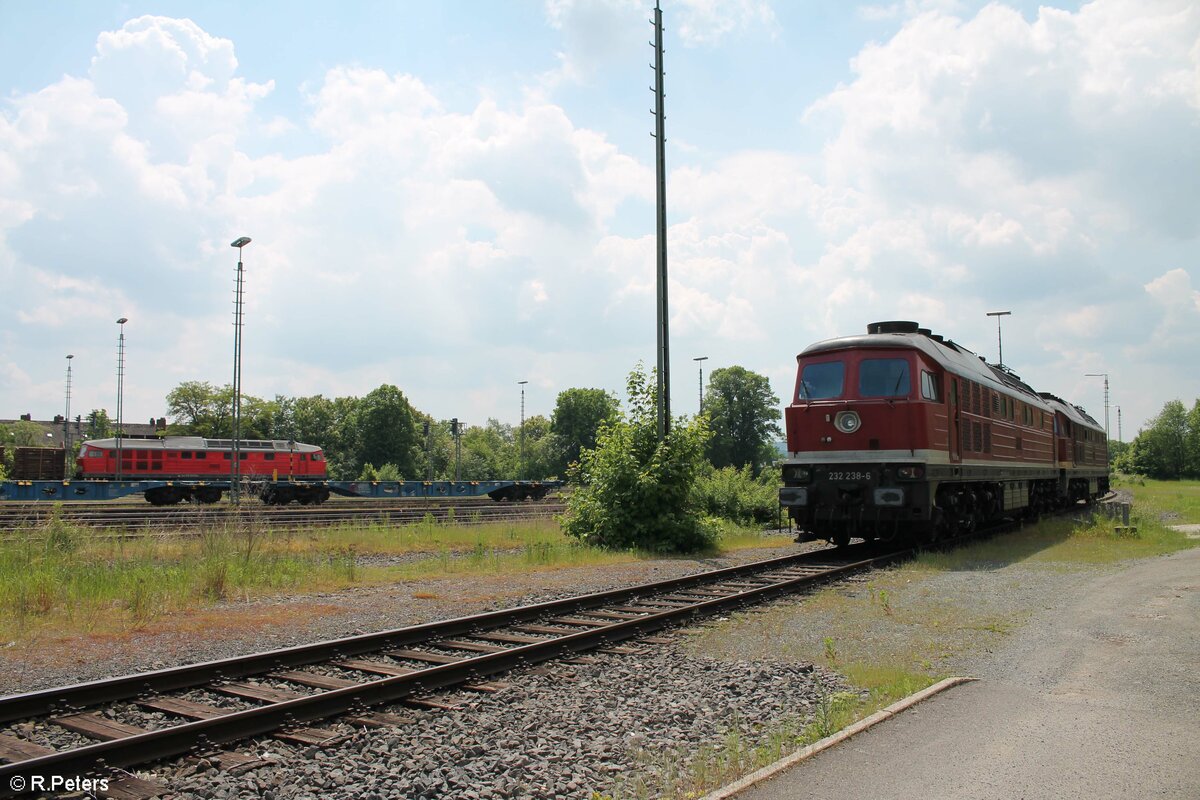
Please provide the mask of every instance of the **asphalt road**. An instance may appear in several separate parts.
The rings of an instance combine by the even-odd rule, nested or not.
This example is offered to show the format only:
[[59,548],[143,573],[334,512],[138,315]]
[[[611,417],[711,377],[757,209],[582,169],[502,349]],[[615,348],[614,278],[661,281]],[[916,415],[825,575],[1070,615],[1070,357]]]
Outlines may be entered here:
[[794,800],[798,798],[896,800],[951,798],[971,800],[1151,798],[1200,799],[1200,548],[1139,563],[1092,581],[1028,623],[983,667],[979,681],[956,687],[737,795],[738,800]]

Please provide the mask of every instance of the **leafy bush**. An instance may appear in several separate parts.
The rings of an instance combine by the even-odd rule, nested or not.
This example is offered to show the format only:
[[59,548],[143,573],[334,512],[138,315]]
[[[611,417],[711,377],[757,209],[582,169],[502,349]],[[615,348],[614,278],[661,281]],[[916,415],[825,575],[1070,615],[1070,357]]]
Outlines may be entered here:
[[361,481],[403,481],[398,465],[390,463],[386,463],[376,469],[372,463],[366,463],[364,466],[357,479]]
[[690,552],[713,547],[719,529],[704,517],[693,488],[704,462],[704,446],[709,435],[706,419],[702,417],[687,423],[681,419],[674,420],[669,434],[660,442],[657,433],[656,389],[640,366],[630,374],[627,384],[631,411],[601,425],[595,449],[583,450],[569,477],[579,486],[571,495],[562,524],[565,533],[588,544],[611,549],[641,549],[656,552]]
[[747,465],[743,468],[727,467],[703,471],[698,477],[695,487],[696,499],[706,514],[741,523],[769,523],[778,517],[778,498],[779,476],[776,470],[766,470],[755,479],[751,466]]

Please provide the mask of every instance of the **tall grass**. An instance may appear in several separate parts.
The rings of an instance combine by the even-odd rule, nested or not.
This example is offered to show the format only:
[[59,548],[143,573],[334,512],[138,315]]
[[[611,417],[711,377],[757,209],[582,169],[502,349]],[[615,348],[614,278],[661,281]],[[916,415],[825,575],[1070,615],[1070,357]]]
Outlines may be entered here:
[[[0,541],[0,640],[18,640],[37,630],[93,632],[135,628],[167,613],[273,594],[338,590],[349,587],[467,575],[505,575],[549,569],[632,562],[647,554],[603,551],[566,538],[553,520],[459,526],[427,518],[413,525],[354,524],[296,532],[273,532],[252,514],[225,525],[210,527],[193,536],[162,534],[124,537],[73,525],[55,512],[47,522]],[[727,525],[721,547],[737,549],[775,543],[754,532]]]

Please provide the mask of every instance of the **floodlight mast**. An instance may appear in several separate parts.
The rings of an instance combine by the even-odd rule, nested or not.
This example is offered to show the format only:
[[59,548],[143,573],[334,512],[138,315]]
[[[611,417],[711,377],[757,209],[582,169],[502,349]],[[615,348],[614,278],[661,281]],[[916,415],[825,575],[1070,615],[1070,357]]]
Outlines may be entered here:
[[231,479],[230,501],[235,505],[240,504],[240,433],[241,411],[241,360],[243,313],[243,271],[242,248],[252,241],[250,237],[243,236],[231,242],[231,247],[236,247],[239,251],[236,273],[235,304],[235,322],[233,383],[232,415]]
[[1109,437],[1109,373],[1087,373],[1084,377],[1102,377],[1104,380],[1104,397],[1106,445]]
[[1003,367],[1002,337],[1001,330],[1001,317],[1011,315],[1012,311],[999,311],[995,312],[986,312],[986,316],[996,317],[998,336],[998,366]]
[[123,436],[123,389],[124,367],[124,351],[125,339],[122,327],[128,322],[128,318],[122,317],[116,320],[119,327],[117,377],[117,423],[115,435],[116,441],[116,459],[115,476],[117,481],[122,480]]

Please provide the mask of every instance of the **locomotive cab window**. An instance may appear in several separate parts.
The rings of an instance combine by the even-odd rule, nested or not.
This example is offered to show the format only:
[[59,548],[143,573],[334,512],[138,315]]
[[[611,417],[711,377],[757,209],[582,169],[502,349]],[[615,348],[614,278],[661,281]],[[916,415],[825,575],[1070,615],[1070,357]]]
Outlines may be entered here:
[[887,358],[885,359],[864,359],[859,366],[859,396],[864,398],[877,397],[906,397],[910,391],[910,378],[908,361],[900,358]]
[[843,394],[845,367],[841,361],[819,363],[811,363],[804,366],[797,389],[797,398],[801,400],[830,399],[839,397]]
[[927,400],[938,402],[941,400],[940,386],[936,376],[928,371],[921,370],[921,387],[922,397]]
[[194,454],[190,451],[182,451],[180,455],[182,459],[192,459]]

